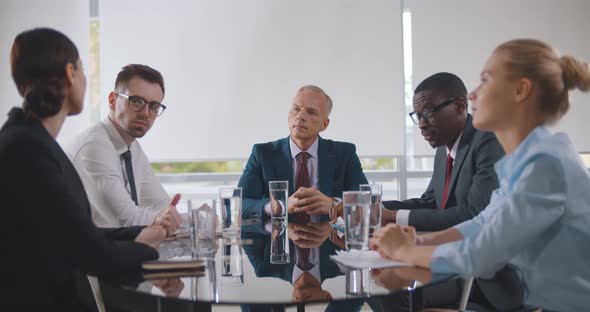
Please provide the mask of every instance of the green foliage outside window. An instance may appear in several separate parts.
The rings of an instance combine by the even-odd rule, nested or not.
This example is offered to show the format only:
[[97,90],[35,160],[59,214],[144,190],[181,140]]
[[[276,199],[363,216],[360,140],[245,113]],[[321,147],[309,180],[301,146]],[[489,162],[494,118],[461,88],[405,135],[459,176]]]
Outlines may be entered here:
[[[163,162],[151,163],[152,167],[157,174],[170,174],[193,173],[241,173],[245,164],[245,161],[234,160],[236,161],[217,161],[195,162]],[[365,158],[361,159],[361,163],[364,170],[398,170],[398,166],[397,161],[393,158]]]

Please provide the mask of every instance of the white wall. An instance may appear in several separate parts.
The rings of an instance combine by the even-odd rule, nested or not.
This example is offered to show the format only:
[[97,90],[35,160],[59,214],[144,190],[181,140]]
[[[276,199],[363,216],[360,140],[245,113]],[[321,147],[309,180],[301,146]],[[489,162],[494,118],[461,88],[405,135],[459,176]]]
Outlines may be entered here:
[[[18,93],[11,76],[9,63],[10,51],[14,38],[22,31],[36,27],[51,27],[64,33],[75,43],[79,51],[83,64],[87,64],[89,45],[89,2],[77,0],[58,0],[50,1],[28,0],[3,0],[0,4],[0,92],[2,99],[0,106],[0,124],[4,123],[7,117],[6,115],[13,106],[22,106],[22,99]],[[59,143],[67,142],[81,129],[88,127],[89,123],[88,110],[79,116],[68,118],[58,138]]]
[[[401,15],[399,0],[358,1],[354,0],[292,1],[259,0],[239,1],[224,0],[176,1],[171,6],[168,2],[139,0],[117,1],[102,0],[100,4],[101,93],[106,97],[121,67],[129,63],[145,63],[161,71],[165,78],[167,89],[164,102],[169,108],[157,121],[142,143],[151,160],[182,160],[247,158],[254,143],[273,140],[288,136],[287,115],[292,98],[299,87],[305,84],[315,84],[325,89],[334,101],[330,127],[322,135],[327,138],[355,142],[360,155],[378,155],[401,154],[403,150]],[[129,20],[130,11],[134,19]]]
[[[437,72],[446,71],[454,73],[463,79],[469,91],[477,86],[481,69],[488,56],[497,45],[508,40],[521,37],[530,37],[546,41],[565,54],[571,54],[590,61],[590,42],[589,38],[590,24],[590,1],[582,0],[521,0],[517,1],[509,0],[481,1],[465,0],[408,0],[408,5],[412,14],[413,28],[413,82],[416,87],[423,79]],[[585,124],[590,116],[590,94],[573,93],[571,110],[558,125],[558,129],[567,131],[573,139],[580,151],[590,151],[590,145]],[[433,150],[429,147],[415,127],[413,135],[415,154],[433,154]]]
[[[252,144],[287,136],[286,120],[288,107],[297,88],[307,82],[323,86],[335,101],[331,126],[322,135],[329,138],[355,142],[361,156],[402,154],[404,123],[407,115],[402,113],[402,77],[400,0],[356,1],[352,0],[296,1],[253,0],[247,1],[177,0],[172,6],[165,2],[132,0],[124,1],[100,0],[100,47],[102,116],[106,115],[106,98],[119,69],[128,62],[146,63],[162,71],[167,82],[167,95],[164,102],[170,107],[142,142],[151,160],[188,160],[246,158]],[[429,75],[439,71],[449,71],[460,75],[470,90],[475,87],[481,67],[494,47],[501,42],[517,37],[532,37],[546,40],[562,52],[590,60],[589,20],[590,1],[580,0],[508,0],[486,1],[456,0],[405,0],[412,14],[414,86]],[[63,31],[76,43],[86,66],[89,46],[89,4],[83,0],[5,0],[0,3],[0,91],[3,97],[0,108],[0,123],[11,107],[20,105],[21,100],[11,79],[8,60],[13,37],[23,30],[38,26],[49,26]],[[571,110],[556,127],[571,134],[580,151],[590,151],[585,124],[590,114],[590,95],[573,92]],[[89,126],[89,110],[80,116],[68,119],[60,135],[59,142],[68,142],[79,130]],[[418,132],[413,131],[414,154],[432,154],[433,150],[426,144]]]

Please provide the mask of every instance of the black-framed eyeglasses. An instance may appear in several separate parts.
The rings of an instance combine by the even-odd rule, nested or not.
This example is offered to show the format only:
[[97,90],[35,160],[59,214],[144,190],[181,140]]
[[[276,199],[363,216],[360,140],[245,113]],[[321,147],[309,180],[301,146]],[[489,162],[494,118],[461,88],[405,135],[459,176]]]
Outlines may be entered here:
[[152,115],[158,116],[162,115],[162,114],[167,107],[161,103],[156,101],[149,101],[139,96],[129,95],[121,93],[115,92],[118,95],[127,99],[131,109],[137,112],[143,110],[146,105],[148,105],[149,111]]
[[430,122],[432,122],[434,115],[435,112],[454,102],[455,100],[459,98],[460,97],[454,97],[441,103],[430,108],[427,108],[419,112],[412,111],[409,115],[415,124],[419,124],[423,117],[424,118]]

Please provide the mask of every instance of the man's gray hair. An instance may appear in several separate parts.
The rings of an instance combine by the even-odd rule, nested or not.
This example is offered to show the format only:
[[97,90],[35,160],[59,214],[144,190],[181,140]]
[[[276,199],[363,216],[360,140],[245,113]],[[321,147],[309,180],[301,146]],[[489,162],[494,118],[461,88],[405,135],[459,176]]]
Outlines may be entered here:
[[327,116],[329,116],[331,112],[333,104],[332,100],[328,94],[321,88],[315,85],[304,85],[299,89],[297,93],[299,93],[303,91],[310,91],[322,94],[326,98],[328,106]]

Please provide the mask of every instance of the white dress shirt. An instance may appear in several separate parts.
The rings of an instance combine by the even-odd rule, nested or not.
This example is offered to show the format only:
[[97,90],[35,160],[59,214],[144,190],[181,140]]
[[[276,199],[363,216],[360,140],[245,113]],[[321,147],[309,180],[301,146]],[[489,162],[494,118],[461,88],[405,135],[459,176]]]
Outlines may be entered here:
[[[137,140],[135,140],[128,146],[108,117],[101,122],[83,132],[66,150],[81,178],[89,199],[92,211],[92,219],[98,227],[115,227],[151,224],[157,215],[169,205],[170,198],[159,182],[152,169],[148,159]],[[131,197],[129,182],[126,173],[124,160],[120,155],[128,150],[132,151],[132,164],[139,206],[135,204]]]
[[[410,210],[401,209],[397,211],[396,218],[396,222],[397,224],[407,226],[409,223],[409,217],[411,210]],[[457,152],[462,135],[462,131],[456,140],[453,146],[449,151],[448,146],[447,148],[447,154],[450,154],[453,159],[453,167],[455,161]]]

